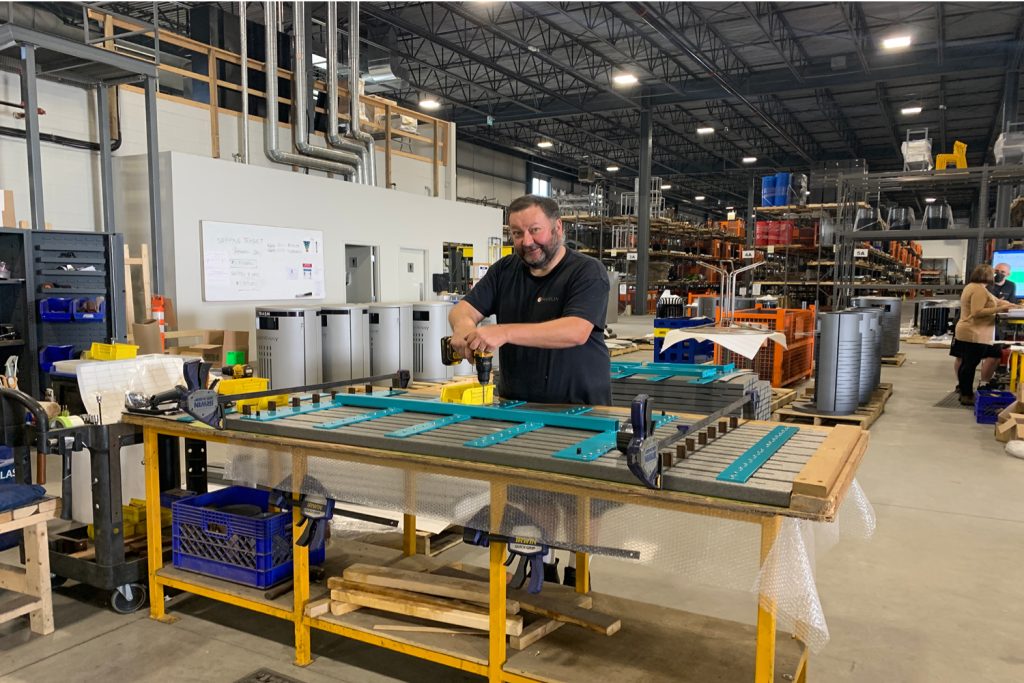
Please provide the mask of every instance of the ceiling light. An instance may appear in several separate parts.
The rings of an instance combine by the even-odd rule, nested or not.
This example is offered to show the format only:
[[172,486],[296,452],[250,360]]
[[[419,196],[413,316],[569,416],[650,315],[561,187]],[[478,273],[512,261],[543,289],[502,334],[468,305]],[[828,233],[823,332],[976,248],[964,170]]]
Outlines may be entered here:
[[909,106],[901,108],[901,114],[907,116],[920,114],[922,111],[922,106]]
[[606,171],[611,172],[616,172],[619,170],[619,166],[615,165],[610,165],[606,167]]
[[751,164],[756,162],[757,161],[757,157],[751,156],[746,156],[742,158],[742,162],[746,164]]
[[553,146],[553,142],[546,140],[542,140],[537,143],[537,147],[547,149],[547,148],[551,148]]
[[667,184],[662,184],[660,187],[660,189],[664,190],[668,190],[672,188],[672,186],[673,185],[665,183]]
[[703,201],[705,200],[705,196],[701,195],[698,195],[694,197],[695,202],[696,201]]
[[714,133],[715,129],[709,126],[699,127],[696,129],[696,133],[701,135],[705,135]]
[[437,98],[431,95],[424,94],[419,101],[419,105],[421,109],[430,110],[435,110],[440,108],[441,104]]
[[887,50],[892,50],[906,48],[911,45],[912,40],[910,35],[901,35],[899,36],[894,36],[887,38],[882,41],[883,48]]
[[733,206],[729,206],[725,207],[727,211],[733,211],[735,207]]
[[937,198],[931,197],[926,197],[925,199],[925,203],[930,204],[935,202]]
[[626,72],[613,75],[613,82],[618,85],[627,86],[638,83],[638,79],[636,75]]

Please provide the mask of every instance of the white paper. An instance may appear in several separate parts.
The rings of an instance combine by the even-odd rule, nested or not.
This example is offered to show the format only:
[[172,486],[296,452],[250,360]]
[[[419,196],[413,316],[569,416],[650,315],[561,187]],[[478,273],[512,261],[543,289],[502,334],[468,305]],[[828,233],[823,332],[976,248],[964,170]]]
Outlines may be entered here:
[[666,335],[662,348],[667,349],[675,344],[688,339],[693,339],[697,341],[711,341],[749,359],[753,359],[766,341],[770,340],[788,349],[784,333],[741,327],[731,327],[727,328],[715,327],[709,327],[670,330]]
[[[101,414],[103,424],[120,423],[125,401],[125,392],[129,390],[150,396],[184,383],[182,368],[185,359],[180,356],[153,354],[125,360],[113,361],[99,361],[81,364],[76,370],[81,398],[89,415]],[[102,415],[100,407],[102,401]]]

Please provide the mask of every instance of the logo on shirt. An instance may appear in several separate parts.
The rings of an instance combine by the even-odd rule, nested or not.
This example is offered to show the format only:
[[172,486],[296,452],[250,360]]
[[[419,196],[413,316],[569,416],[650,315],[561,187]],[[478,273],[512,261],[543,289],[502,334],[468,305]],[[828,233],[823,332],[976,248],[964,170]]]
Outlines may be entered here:
[[545,297],[540,295],[536,300],[537,303],[551,303],[559,301],[559,298],[554,296]]

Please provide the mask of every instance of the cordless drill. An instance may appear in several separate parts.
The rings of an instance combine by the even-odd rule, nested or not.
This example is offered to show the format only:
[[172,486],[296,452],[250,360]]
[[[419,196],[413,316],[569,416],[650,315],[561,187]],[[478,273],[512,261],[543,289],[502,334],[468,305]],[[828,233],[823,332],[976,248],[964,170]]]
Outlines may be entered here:
[[[476,369],[478,380],[481,386],[485,386],[490,384],[492,368],[492,362],[493,354],[489,352],[473,351],[474,361]],[[441,356],[443,364],[447,366],[453,366],[458,364],[465,360],[456,350],[452,345],[452,340],[451,336],[446,336],[441,339]]]
[[253,377],[255,373],[253,367],[247,364],[237,364],[233,365],[227,365],[221,368],[221,373],[224,378],[240,379]]

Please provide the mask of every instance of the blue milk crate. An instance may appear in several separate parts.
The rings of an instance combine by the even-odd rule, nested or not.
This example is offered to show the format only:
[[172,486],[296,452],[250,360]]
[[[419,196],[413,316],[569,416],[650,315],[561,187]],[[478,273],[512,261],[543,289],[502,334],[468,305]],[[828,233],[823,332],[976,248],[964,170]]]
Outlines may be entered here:
[[[257,505],[265,513],[269,506],[269,492],[235,485],[221,490],[175,501],[172,510],[173,566],[206,575],[262,589],[272,586],[292,577],[292,513],[285,511],[259,518],[227,513],[212,508],[235,504]],[[325,557],[325,548],[322,543],[318,548],[310,548],[310,564],[321,564]]]
[[685,363],[689,364],[702,363],[711,359],[714,354],[714,343],[709,341],[701,342],[694,340],[686,340],[663,350],[664,337],[668,330],[686,328],[713,324],[712,320],[705,317],[693,317],[691,318],[655,318],[654,323],[655,332],[653,360],[657,363]]
[[1016,398],[1014,392],[1001,391],[977,390],[975,396],[975,416],[977,424],[996,424],[999,413],[1014,402]]

